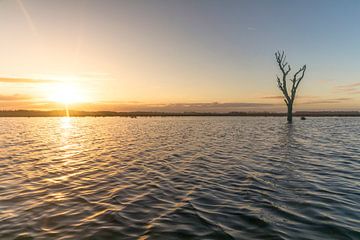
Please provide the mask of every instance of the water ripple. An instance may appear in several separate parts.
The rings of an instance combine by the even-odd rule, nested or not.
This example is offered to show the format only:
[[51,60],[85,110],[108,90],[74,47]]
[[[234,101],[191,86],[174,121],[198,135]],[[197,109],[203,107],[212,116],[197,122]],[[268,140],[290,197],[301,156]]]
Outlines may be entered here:
[[0,118],[0,166],[2,170],[0,177],[0,239],[137,239],[141,240],[160,239],[351,239],[360,239],[360,149],[360,123],[358,118],[310,118],[305,121],[296,121],[291,125],[285,124],[282,118],[199,117],[163,118],[75,118],[71,119],[53,118]]

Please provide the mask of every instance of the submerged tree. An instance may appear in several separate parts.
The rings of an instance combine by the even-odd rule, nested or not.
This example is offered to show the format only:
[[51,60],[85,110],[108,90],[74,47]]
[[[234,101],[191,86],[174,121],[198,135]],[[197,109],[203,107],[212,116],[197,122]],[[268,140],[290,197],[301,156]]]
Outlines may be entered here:
[[[305,65],[298,70],[293,76],[293,78],[288,79],[288,74],[290,73],[291,69],[290,65],[286,62],[286,57],[283,50],[281,53],[279,50],[275,54],[276,62],[277,62],[282,74],[282,77],[277,76],[277,81],[279,89],[281,90],[284,96],[284,100],[287,106],[287,120],[290,124],[292,121],[292,116],[293,104],[296,96],[296,92],[300,83],[304,76],[306,69],[306,65]],[[287,83],[291,83],[291,89],[289,94]]]

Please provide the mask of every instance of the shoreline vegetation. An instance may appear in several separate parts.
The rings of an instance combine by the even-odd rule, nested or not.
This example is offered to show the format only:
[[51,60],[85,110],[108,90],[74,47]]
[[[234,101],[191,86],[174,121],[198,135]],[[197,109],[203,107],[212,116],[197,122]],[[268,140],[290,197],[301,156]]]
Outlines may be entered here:
[[[140,111],[132,112],[101,111],[78,111],[70,110],[67,115],[67,112],[63,110],[39,111],[41,110],[2,110],[0,113],[0,117],[64,117],[68,116],[75,117],[170,117],[193,116],[247,116],[270,117],[283,117],[288,114],[284,112],[282,113],[276,112],[229,112],[225,113],[207,112],[144,112]],[[296,117],[360,117],[360,111],[298,111],[293,114]]]

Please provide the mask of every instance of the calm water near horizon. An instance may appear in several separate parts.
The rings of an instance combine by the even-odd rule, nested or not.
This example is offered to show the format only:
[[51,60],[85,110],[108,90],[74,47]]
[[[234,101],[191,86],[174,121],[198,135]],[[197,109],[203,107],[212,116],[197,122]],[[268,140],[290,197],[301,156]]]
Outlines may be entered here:
[[356,239],[360,239],[360,118],[308,118],[305,122],[298,119],[290,126],[283,117],[179,117],[127,118],[116,117],[112,118],[0,118],[0,239],[167,239]]

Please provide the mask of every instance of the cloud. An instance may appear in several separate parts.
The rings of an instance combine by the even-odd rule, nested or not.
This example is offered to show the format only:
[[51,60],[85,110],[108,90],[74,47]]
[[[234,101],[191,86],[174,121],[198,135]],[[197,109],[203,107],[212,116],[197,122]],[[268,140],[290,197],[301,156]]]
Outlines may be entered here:
[[345,101],[352,100],[352,98],[333,98],[335,99],[331,99],[334,100],[341,101]]
[[[263,99],[284,99],[284,96],[278,95],[274,95],[272,96],[265,96],[261,98]],[[295,99],[300,99],[298,98],[305,99],[310,99],[319,98],[315,96],[306,96],[300,95],[295,97],[297,98]]]
[[339,86],[337,87],[346,89],[349,88],[360,87],[360,83],[354,83],[352,84],[351,84]]
[[252,111],[256,110],[260,111],[267,110],[273,107],[278,107],[278,104],[264,103],[256,103],[252,102],[248,103],[235,102],[227,103],[220,103],[216,102],[206,103],[184,103],[154,104],[126,102],[125,103],[117,102],[105,102],[101,103],[87,104],[85,107],[89,110],[100,110],[123,111],[140,111],[173,112],[220,112],[243,111]]
[[279,95],[277,96],[267,96],[261,97],[264,99],[283,99],[284,97]]
[[57,81],[52,80],[36,79],[26,78],[22,78],[4,77],[0,77],[0,83],[52,83]]
[[33,97],[26,95],[19,94],[16,94],[12,95],[0,95],[0,101],[18,101],[29,100]]
[[304,104],[332,104],[343,103],[341,102],[352,100],[352,98],[333,98],[331,99],[327,99],[311,101],[305,102],[301,104]]
[[354,84],[343,85],[335,87],[335,89],[339,92],[341,92],[351,94],[360,94],[360,83],[352,83]]
[[[329,104],[335,104],[340,103],[346,101],[352,100],[352,98],[344,97],[338,98],[334,98],[324,99],[320,97],[314,96],[300,96],[296,97],[300,99],[299,104],[299,105],[306,104],[304,105]],[[284,97],[279,95],[275,95],[273,96],[269,96],[261,97],[264,99],[283,99]]]
[[258,107],[263,107],[271,105],[273,105],[274,104],[262,103],[243,103],[239,102],[227,103],[222,103],[214,102],[212,103],[181,103],[167,104],[166,107],[172,107],[191,108],[195,108],[193,107],[202,108],[222,108],[220,109],[227,108],[239,108]]

